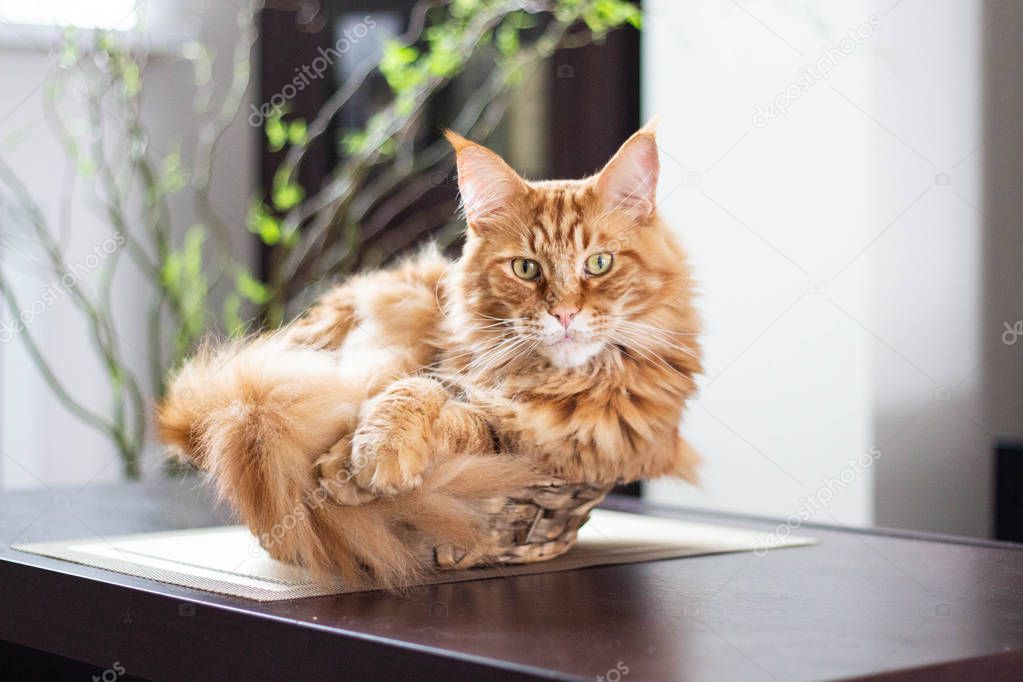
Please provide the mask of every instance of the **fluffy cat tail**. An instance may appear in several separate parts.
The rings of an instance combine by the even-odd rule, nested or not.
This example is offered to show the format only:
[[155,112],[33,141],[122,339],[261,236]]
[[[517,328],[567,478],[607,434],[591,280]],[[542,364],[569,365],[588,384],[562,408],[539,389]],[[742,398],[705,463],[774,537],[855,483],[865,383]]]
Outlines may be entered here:
[[219,497],[229,502],[271,555],[280,560],[306,566],[318,580],[341,580],[344,584],[398,589],[412,584],[430,570],[433,546],[473,547],[481,540],[485,501],[527,484],[536,476],[525,462],[509,457],[463,455],[440,460],[426,472],[420,489],[356,506],[338,505],[316,475],[315,460],[354,428],[364,391],[341,379],[330,353],[288,346],[277,336],[219,348],[205,348],[171,380],[157,414],[160,437],[180,456],[210,473]]

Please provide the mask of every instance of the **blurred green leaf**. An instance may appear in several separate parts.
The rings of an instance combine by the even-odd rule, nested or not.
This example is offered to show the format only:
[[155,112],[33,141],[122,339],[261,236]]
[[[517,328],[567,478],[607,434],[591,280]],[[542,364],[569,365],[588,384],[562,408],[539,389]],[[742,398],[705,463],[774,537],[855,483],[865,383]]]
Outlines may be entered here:
[[268,211],[262,201],[256,201],[250,208],[247,218],[247,225],[250,231],[259,236],[264,243],[270,246],[278,244],[281,240],[281,228],[279,219],[277,218]]
[[124,93],[128,98],[133,97],[138,94],[141,88],[141,83],[140,70],[138,64],[131,60],[125,67],[122,73],[122,85]]
[[416,47],[406,45],[394,40],[390,40],[385,44],[379,65],[379,69],[393,92],[398,93],[410,89],[422,81],[426,73],[416,65],[421,53]]
[[181,326],[176,342],[179,346],[188,347],[202,336],[206,327],[206,303],[208,290],[207,281],[203,271],[203,248],[207,237],[205,227],[197,224],[192,226],[186,233],[184,243],[180,250],[173,250],[168,253],[160,269],[160,278],[163,285],[177,303]]
[[448,78],[456,74],[461,68],[463,64],[462,56],[453,49],[445,47],[439,49],[435,49],[431,51],[426,61],[427,69],[430,75],[444,78]]
[[160,271],[161,284],[175,295],[180,295],[181,284],[182,262],[180,254],[176,252],[171,252],[167,254]]
[[342,135],[341,140],[341,144],[342,148],[346,154],[356,154],[361,152],[365,147],[367,141],[367,137],[366,133],[360,130],[349,130]]
[[272,198],[274,206],[277,210],[284,212],[289,210],[300,203],[304,199],[305,195],[304,189],[299,185],[295,183],[291,183],[275,189]]
[[288,134],[287,132],[288,143],[292,145],[298,145],[305,144],[308,139],[308,130],[306,121],[303,119],[294,119],[288,126]]
[[287,141],[288,135],[284,122],[282,120],[282,114],[278,112],[266,119],[264,129],[268,145],[269,151],[274,152],[280,151],[284,146]]
[[620,0],[595,0],[582,10],[582,18],[590,30],[597,34],[601,34],[627,23],[634,26],[639,27],[641,20],[641,12],[633,3]]
[[239,270],[236,275],[236,285],[237,293],[246,300],[258,305],[262,305],[268,302],[270,298],[269,292],[265,284],[256,279],[250,274],[243,270]]
[[452,16],[460,18],[468,16],[479,8],[481,4],[481,0],[452,0],[450,10]]
[[77,157],[76,165],[78,173],[87,178],[92,177],[96,171],[96,167],[90,158],[83,156]]
[[232,292],[226,296],[223,305],[223,318],[224,326],[228,333],[233,338],[237,338],[244,335],[247,327],[246,322],[241,318],[242,298],[236,293]]
[[495,35],[495,44],[500,52],[506,56],[518,51],[520,45],[518,29],[506,21],[500,25]]
[[272,204],[276,210],[283,213],[298,205],[305,197],[305,192],[303,187],[292,180],[292,174],[289,166],[283,164],[275,171],[271,195]]
[[159,182],[160,187],[164,193],[171,194],[175,193],[187,186],[189,179],[188,174],[183,171],[181,164],[181,157],[179,151],[172,151],[166,155],[161,163]]

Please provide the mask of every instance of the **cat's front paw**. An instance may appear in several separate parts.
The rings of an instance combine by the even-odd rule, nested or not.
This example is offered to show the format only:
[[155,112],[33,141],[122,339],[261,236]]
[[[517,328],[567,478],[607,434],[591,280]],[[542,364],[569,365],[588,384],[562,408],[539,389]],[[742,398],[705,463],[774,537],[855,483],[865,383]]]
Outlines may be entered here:
[[410,377],[394,383],[384,392],[369,403],[352,438],[350,466],[354,482],[362,489],[377,496],[391,496],[416,489],[422,485],[423,474],[431,460],[434,448],[433,433],[434,424],[447,399],[447,394],[437,382],[419,377]]
[[364,434],[357,432],[353,440],[352,459],[353,480],[360,489],[377,496],[391,496],[416,489],[422,485],[423,475],[428,459],[428,445],[423,438],[392,432],[385,434]]

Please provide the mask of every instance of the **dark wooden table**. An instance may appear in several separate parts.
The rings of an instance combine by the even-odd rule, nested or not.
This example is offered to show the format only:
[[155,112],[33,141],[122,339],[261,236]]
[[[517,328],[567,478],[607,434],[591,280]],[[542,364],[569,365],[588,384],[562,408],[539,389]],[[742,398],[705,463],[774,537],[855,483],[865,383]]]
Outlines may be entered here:
[[[82,669],[107,680],[364,679],[404,680],[535,679],[673,680],[906,679],[1023,680],[1023,554],[1019,546],[889,532],[857,532],[817,526],[800,529],[821,539],[819,546],[781,550],[759,557],[750,552],[426,587],[404,596],[368,593],[263,604],[171,586],[12,551],[9,544],[215,525],[227,520],[194,481],[10,494],[0,495],[0,657],[0,679],[21,679],[33,672],[43,679]],[[657,509],[624,499],[611,501],[608,506],[688,519],[770,530],[777,524],[729,516]]]

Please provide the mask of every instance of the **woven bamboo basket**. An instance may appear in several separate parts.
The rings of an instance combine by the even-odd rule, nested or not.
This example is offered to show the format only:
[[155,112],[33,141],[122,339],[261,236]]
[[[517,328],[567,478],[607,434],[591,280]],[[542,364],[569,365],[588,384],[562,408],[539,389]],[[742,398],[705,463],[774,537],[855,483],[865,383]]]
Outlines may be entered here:
[[591,510],[604,499],[610,488],[551,480],[488,501],[484,507],[487,517],[484,540],[475,548],[468,550],[445,546],[434,547],[435,566],[440,570],[460,570],[485,565],[530,563],[552,559],[565,553],[575,544],[578,531],[587,521]]

